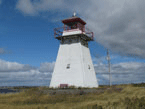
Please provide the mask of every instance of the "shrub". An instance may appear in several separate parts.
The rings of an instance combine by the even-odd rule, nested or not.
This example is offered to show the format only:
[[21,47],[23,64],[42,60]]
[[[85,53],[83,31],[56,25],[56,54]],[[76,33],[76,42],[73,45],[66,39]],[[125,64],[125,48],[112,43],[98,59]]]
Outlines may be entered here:
[[84,95],[86,93],[82,90],[80,90],[79,95]]
[[67,87],[70,89],[72,89],[76,88],[76,87],[72,85],[72,86]]
[[92,105],[88,105],[87,108],[88,109],[103,109],[102,106],[99,106],[96,104]]
[[124,99],[124,104],[126,105],[126,109],[132,109],[130,108],[137,109],[142,109],[143,108],[144,109],[145,107],[145,97],[141,97],[140,99],[136,97],[134,97],[131,99],[127,97]]
[[82,87],[78,87],[79,90],[83,88]]

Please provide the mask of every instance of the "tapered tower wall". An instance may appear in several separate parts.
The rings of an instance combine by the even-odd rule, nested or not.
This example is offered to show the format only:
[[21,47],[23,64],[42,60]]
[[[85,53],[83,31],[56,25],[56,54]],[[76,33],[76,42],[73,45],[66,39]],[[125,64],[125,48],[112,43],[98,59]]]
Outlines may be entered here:
[[82,51],[82,55],[84,55],[82,57],[84,58],[82,59],[83,61],[84,66],[83,64],[84,67],[84,81],[85,87],[98,87],[98,82],[97,81],[95,72],[91,57],[89,48],[85,46],[82,45],[81,47]]
[[[80,48],[81,44],[79,43],[74,43],[70,44],[60,44],[60,45],[57,57],[56,63],[54,69],[54,71],[52,75],[52,79],[50,84],[50,88],[51,86],[53,87],[57,87],[61,84],[66,84],[78,86],[83,86],[82,68],[81,61],[81,57],[80,59],[81,55]],[[70,68],[67,68],[68,67]]]
[[[50,87],[57,87],[61,84],[68,84],[69,86],[84,87],[98,87],[98,86],[94,69],[91,58],[90,52],[88,47],[88,43],[83,41],[82,40],[78,38],[74,38],[74,39],[68,39],[64,40],[62,44],[60,44],[60,45],[56,62],[54,69],[54,71],[52,75],[52,79],[50,85]],[[71,40],[71,42],[69,41]],[[67,68],[68,67],[70,68]]]

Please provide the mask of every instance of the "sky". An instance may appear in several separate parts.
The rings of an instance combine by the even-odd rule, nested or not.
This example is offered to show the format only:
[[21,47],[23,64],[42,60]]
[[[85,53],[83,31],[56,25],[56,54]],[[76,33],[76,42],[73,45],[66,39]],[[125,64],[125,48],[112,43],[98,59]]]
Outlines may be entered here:
[[0,86],[49,86],[59,46],[59,41],[54,38],[53,29],[62,26],[61,20],[68,18],[72,16],[73,12],[76,12],[78,17],[82,18],[83,20],[87,22],[87,27],[94,32],[95,37],[94,41],[89,43],[89,46],[96,74],[99,84],[108,83],[109,78],[107,74],[102,73],[108,73],[108,67],[106,57],[106,49],[109,49],[111,58],[111,72],[113,73],[112,78],[112,83],[143,82],[145,79],[145,13],[145,9],[144,11],[145,1],[143,0],[106,0],[108,1],[100,0],[68,0],[4,0],[0,0]]

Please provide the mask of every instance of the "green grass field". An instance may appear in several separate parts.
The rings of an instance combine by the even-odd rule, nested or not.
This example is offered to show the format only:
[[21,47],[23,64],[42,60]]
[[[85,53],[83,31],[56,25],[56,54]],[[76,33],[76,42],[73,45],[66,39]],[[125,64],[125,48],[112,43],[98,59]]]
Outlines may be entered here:
[[[49,90],[49,88],[45,87],[27,88],[29,89],[22,92],[13,94],[0,94],[0,109],[145,109],[145,88],[140,87],[144,85],[145,84],[141,85],[123,85],[113,86],[109,89],[106,89],[105,92],[86,93],[70,94],[49,94],[44,93],[45,90]],[[122,90],[117,90],[114,88],[122,88]],[[104,88],[109,87],[105,85]],[[85,89],[81,89],[82,92]],[[102,88],[103,86],[101,87],[98,88]],[[71,89],[74,90],[76,89]],[[94,89],[97,90],[99,89]]]

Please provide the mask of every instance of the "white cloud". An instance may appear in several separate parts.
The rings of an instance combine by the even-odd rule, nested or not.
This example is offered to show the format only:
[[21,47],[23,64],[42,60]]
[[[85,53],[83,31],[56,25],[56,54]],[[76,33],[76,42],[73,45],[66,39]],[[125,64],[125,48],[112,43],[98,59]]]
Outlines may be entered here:
[[51,1],[53,0],[32,0],[34,1],[30,0],[18,0],[17,4],[16,5],[16,9],[20,10],[23,14],[32,16],[37,15],[41,12],[45,11],[49,11],[53,9],[60,9],[63,5],[64,7],[65,3],[64,0],[58,0],[60,1],[56,0]]
[[82,0],[72,1],[58,0],[60,1],[52,0],[39,0],[41,1],[36,0],[30,1],[32,0],[18,0],[17,6],[17,9],[24,13],[28,15],[37,15],[42,12],[50,11],[54,11],[54,10],[63,14],[68,12],[71,13],[75,10],[81,16],[86,20],[90,28],[95,32],[95,36],[98,43],[100,43],[105,47],[110,49],[115,52],[125,55],[138,56],[144,58],[145,58],[145,28],[145,9],[144,11],[145,1],[143,0],[120,0],[122,1],[110,0],[105,1],[99,0]]
[[55,63],[54,62],[52,63],[42,63],[41,62],[39,71],[42,72],[53,72],[54,67]]
[[10,62],[2,60],[0,60],[0,72],[14,72],[23,71],[27,71],[34,68],[30,67],[32,66],[20,64],[16,62]]
[[[145,63],[133,62],[125,62],[123,63],[112,64],[111,66],[112,80],[115,83],[136,82],[145,81],[144,79],[145,77]],[[108,66],[104,64],[98,65],[100,64],[96,64],[94,65],[96,73],[98,73],[97,76],[102,82],[108,82],[109,84],[109,75],[108,70]],[[104,74],[104,73],[108,73],[108,74]],[[101,75],[99,74],[100,72],[101,74]]]
[[[120,73],[133,73],[131,74],[138,73],[144,73],[145,69],[145,63],[133,62],[122,62],[124,63],[111,64],[111,72],[113,73],[117,73],[115,74]],[[94,66],[97,74],[98,73],[107,73],[108,71],[108,65],[101,63],[103,64],[95,64]]]
[[18,2],[16,6],[16,8],[20,10],[21,12],[25,14],[32,15],[32,16],[37,14],[37,12],[33,6],[32,2],[30,1],[32,0],[18,0]]
[[[38,68],[30,67],[30,65],[26,65],[20,64],[16,62],[10,62],[2,60],[0,60],[0,86],[7,86],[28,85],[46,85],[48,86],[50,81],[54,66],[54,62],[52,63],[41,63],[40,67]],[[125,63],[121,63],[113,64],[111,65],[112,79],[113,82],[116,83],[121,83],[129,81],[135,82],[139,82],[144,80],[145,76],[144,72],[145,70],[145,63],[133,62],[123,62]],[[103,73],[108,73],[108,67],[107,65],[102,63],[99,63],[94,65],[96,73],[102,73],[101,75],[99,74],[97,74],[98,80],[99,78],[99,84],[100,82],[105,83],[109,83],[109,76]],[[125,74],[120,74],[120,73],[124,73]]]
[[0,86],[15,86],[24,85],[22,86],[27,85],[47,85],[48,87],[49,83],[49,82],[51,78],[51,74],[53,70],[54,63],[41,63],[40,68],[33,67],[29,65],[26,65],[15,62],[10,62],[2,60],[0,60],[0,84],[1,82]]
[[[87,18],[87,22],[88,22],[90,27],[95,33],[97,42],[101,43],[103,46],[121,54],[136,56],[139,56],[145,58],[145,45],[144,40],[145,42],[144,34],[145,36],[144,27],[145,23],[144,22],[144,14],[143,14],[145,11],[143,8],[144,8],[145,3],[143,0],[139,1],[135,0],[130,1],[123,1],[125,0],[119,1],[114,1],[110,0],[106,3],[102,1],[103,2],[96,2],[96,3],[92,0],[92,4],[91,8],[85,9],[89,11],[88,12],[86,11],[82,14]],[[97,7],[96,11],[92,8]]]

